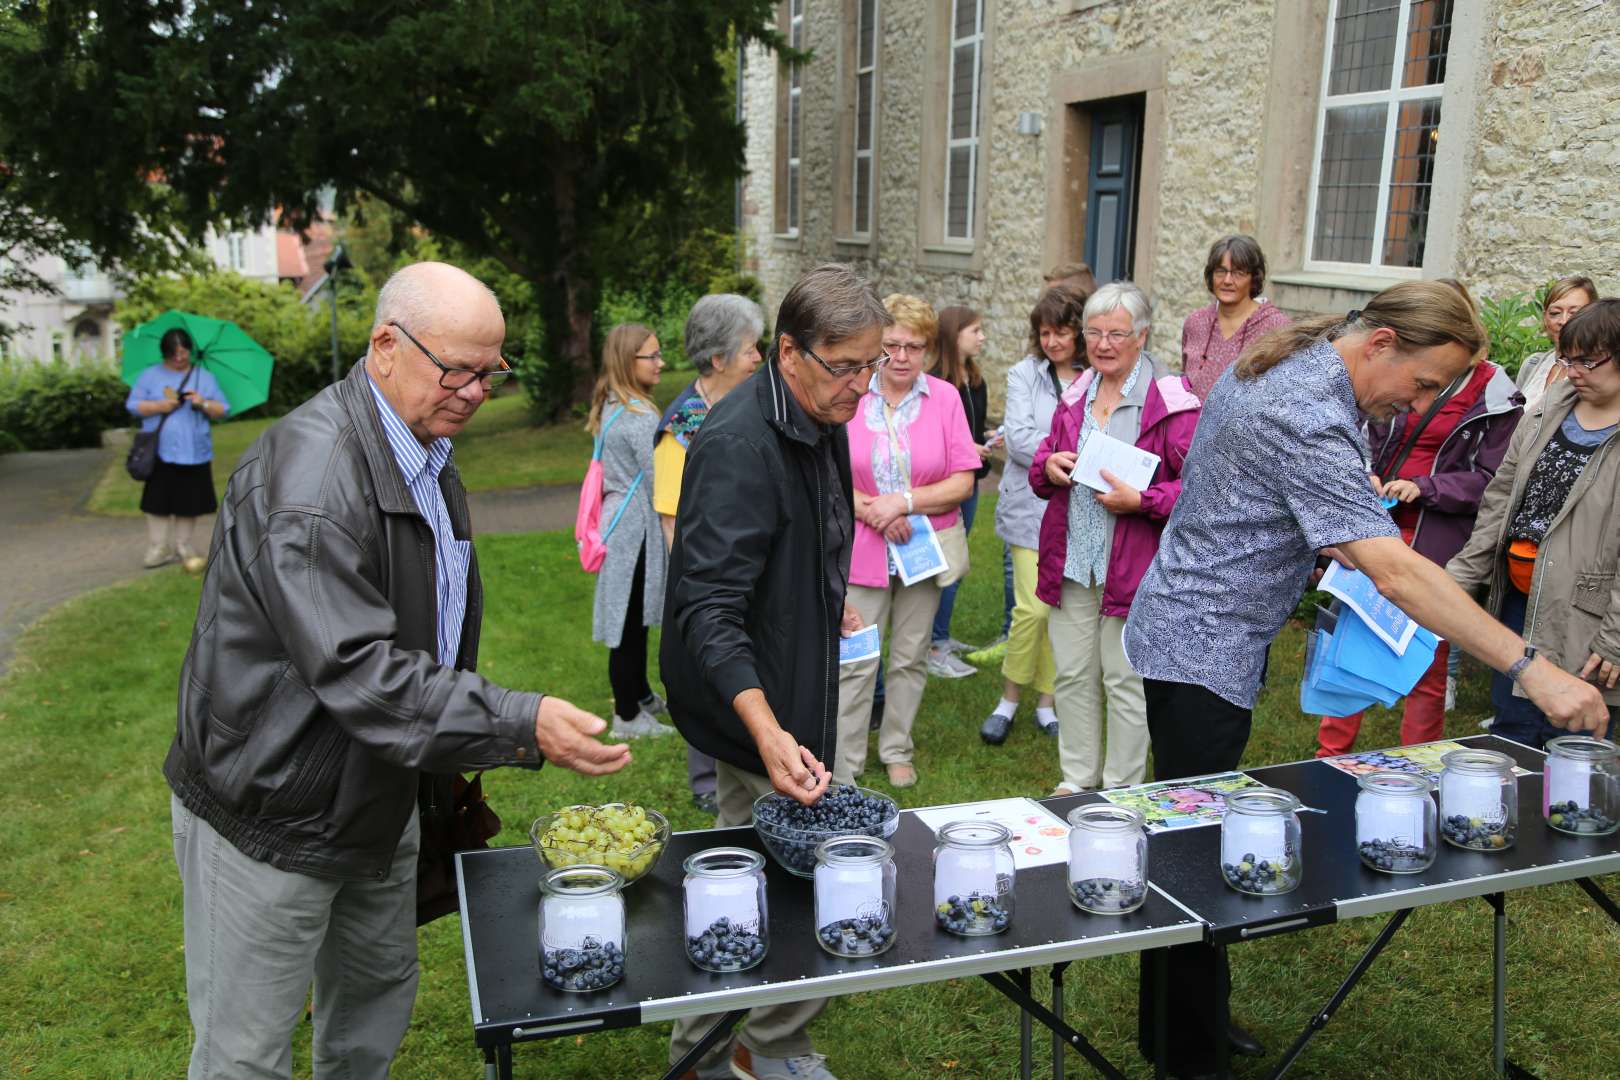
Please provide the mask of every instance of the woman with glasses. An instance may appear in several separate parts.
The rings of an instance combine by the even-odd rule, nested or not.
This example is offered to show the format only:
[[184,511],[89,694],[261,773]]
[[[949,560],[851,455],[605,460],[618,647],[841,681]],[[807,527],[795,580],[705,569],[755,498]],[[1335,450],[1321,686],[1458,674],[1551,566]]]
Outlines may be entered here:
[[[859,613],[862,626],[875,625],[889,648],[884,709],[879,731],[879,757],[893,786],[904,789],[918,782],[911,733],[927,678],[925,662],[941,588],[937,575],[905,585],[888,545],[911,540],[913,515],[925,515],[936,534],[960,526],[959,506],[972,492],[975,472],[981,463],[956,387],[926,373],[939,326],[933,307],[915,296],[892,294],[883,303],[894,322],[883,331],[882,346],[889,359],[874,377],[847,427],[856,525],[849,574],[848,603]],[[864,769],[878,660],[874,658],[840,667],[837,780],[852,782]]]
[[[1556,360],[1565,376],[1549,385],[1541,402],[1527,410],[1484,496],[1474,531],[1461,552],[1447,564],[1447,571],[1467,590],[1488,586],[1487,609],[1553,664],[1596,684],[1609,708],[1611,725],[1620,704],[1620,539],[1620,485],[1620,300],[1606,299],[1587,305],[1567,321],[1557,338]],[[1500,674],[1493,677],[1491,697],[1497,713],[1491,732],[1541,749],[1547,738],[1562,734],[1523,693],[1520,685]]]
[[[1557,345],[1563,327],[1575,314],[1599,299],[1597,288],[1591,279],[1583,275],[1571,275],[1559,279],[1550,286],[1543,304],[1542,328],[1548,339]],[[1525,357],[1521,362],[1516,383],[1525,396],[1527,410],[1538,406],[1550,386],[1564,377],[1564,368],[1555,361],[1557,347]]]
[[601,508],[606,555],[597,578],[593,615],[593,639],[609,647],[609,679],[615,703],[610,731],[617,738],[672,734],[675,729],[657,720],[652,711],[662,707],[647,678],[647,628],[660,623],[667,556],[663,532],[653,505],[654,442],[660,416],[650,393],[659,381],[664,362],[657,337],[641,324],[620,324],[608,332],[603,348],[601,372],[593,393],[586,430],[602,440],[603,499]]
[[1218,378],[1249,345],[1272,330],[1289,325],[1288,316],[1262,296],[1267,262],[1257,242],[1250,236],[1239,234],[1219,239],[1209,251],[1204,270],[1205,286],[1215,298],[1213,303],[1190,314],[1183,324],[1181,348],[1183,371],[1200,402],[1206,399]]
[[1024,686],[1033,686],[1039,696],[1035,713],[1037,728],[1049,736],[1057,735],[1057,718],[1052,707],[1055,668],[1048,630],[1048,607],[1036,595],[1039,531],[1046,502],[1031,490],[1028,471],[1042,439],[1048,434],[1060,396],[1086,366],[1083,334],[1085,293],[1061,286],[1046,289],[1030,314],[1029,354],[1008,371],[1004,411],[1004,442],[1008,461],[1002,475],[996,512],[996,533],[1009,547],[1013,569],[1014,604],[1003,668],[1002,697],[979,730],[982,742],[999,746],[1008,738]]
[[[1085,347],[1090,366],[1067,389],[1028,473],[1033,493],[1048,499],[1041,527],[1037,597],[1051,608],[1048,623],[1056,665],[1055,696],[1061,777],[1053,796],[1140,783],[1145,775],[1149,740],[1143,684],[1123,654],[1123,627],[1139,582],[1158,550],[1159,537],[1180,493],[1181,473],[1199,416],[1200,403],[1187,384],[1143,348],[1152,316],[1148,298],[1131,282],[1103,285],[1085,304]],[[1102,492],[1071,481],[1079,453],[1088,440],[1107,437],[1130,444],[1159,458],[1149,483],[1138,490],[1106,471],[1101,477],[1112,489]],[[1104,757],[1103,690],[1107,695],[1106,753]]]

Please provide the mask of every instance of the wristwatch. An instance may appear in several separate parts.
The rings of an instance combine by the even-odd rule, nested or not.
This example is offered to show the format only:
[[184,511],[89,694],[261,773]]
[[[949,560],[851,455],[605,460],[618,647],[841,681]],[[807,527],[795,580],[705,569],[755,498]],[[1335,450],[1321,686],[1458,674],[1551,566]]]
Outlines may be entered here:
[[906,505],[906,511],[908,515],[914,513],[914,505],[913,492],[908,489],[903,493]]
[[1522,657],[1517,660],[1507,669],[1506,674],[1509,679],[1515,683],[1519,682],[1524,672],[1538,655],[1538,651],[1535,646],[1527,644]]

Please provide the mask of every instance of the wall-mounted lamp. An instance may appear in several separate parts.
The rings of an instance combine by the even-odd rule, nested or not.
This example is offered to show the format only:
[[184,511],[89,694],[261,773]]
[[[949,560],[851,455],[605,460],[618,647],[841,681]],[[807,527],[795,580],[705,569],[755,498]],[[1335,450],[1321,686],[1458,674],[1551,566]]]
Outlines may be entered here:
[[1017,122],[1017,132],[1022,135],[1039,135],[1043,127],[1043,114],[1036,111],[1027,111],[1018,113]]

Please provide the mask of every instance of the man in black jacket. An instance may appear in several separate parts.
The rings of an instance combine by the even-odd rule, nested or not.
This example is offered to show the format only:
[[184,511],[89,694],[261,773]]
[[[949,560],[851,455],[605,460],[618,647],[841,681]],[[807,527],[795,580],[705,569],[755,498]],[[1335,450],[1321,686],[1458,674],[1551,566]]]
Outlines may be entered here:
[[[749,824],[753,799],[774,790],[810,805],[826,791],[836,742],[839,637],[861,625],[845,600],[854,531],[848,441],[843,425],[853,417],[873,371],[882,365],[881,334],[891,320],[871,287],[842,265],[823,265],[807,274],[788,292],[779,311],[770,360],[748,382],[716,404],[694,440],[685,468],[668,575],[660,661],[671,716],[689,743],[717,759],[717,828]],[[812,1049],[806,1028],[826,1005],[819,1000],[756,1008],[742,1026],[735,1049],[724,1039],[701,1059],[694,1074],[699,1080],[732,1075],[770,1080],[834,1080]],[[716,1018],[700,1017],[675,1023],[669,1060],[676,1063],[697,1044]]]
[[490,290],[453,266],[428,262],[401,269],[382,288],[367,356],[349,374],[270,427],[242,458],[227,487],[180,687],[177,732],[163,769],[172,790],[173,843],[183,885],[188,1005],[195,1032],[190,1077],[288,1077],[291,1038],[314,980],[313,1062],[317,1074],[383,1078],[409,1022],[417,982],[416,923],[419,783],[430,773],[549,762],[589,774],[611,773],[629,762],[628,747],[596,742],[605,723],[558,698],[507,690],[474,674],[483,601],[464,493],[449,445],[503,374],[504,320]]

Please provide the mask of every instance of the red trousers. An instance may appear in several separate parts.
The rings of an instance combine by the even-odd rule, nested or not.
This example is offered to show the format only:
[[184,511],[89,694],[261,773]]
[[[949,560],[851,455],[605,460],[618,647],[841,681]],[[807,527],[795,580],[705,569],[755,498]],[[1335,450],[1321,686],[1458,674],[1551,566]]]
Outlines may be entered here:
[[[1437,646],[1433,662],[1405,699],[1400,730],[1401,745],[1408,745],[1439,740],[1443,735],[1449,643],[1443,640]],[[1317,757],[1331,757],[1352,752],[1361,724],[1362,712],[1343,717],[1324,717],[1319,727]]]

